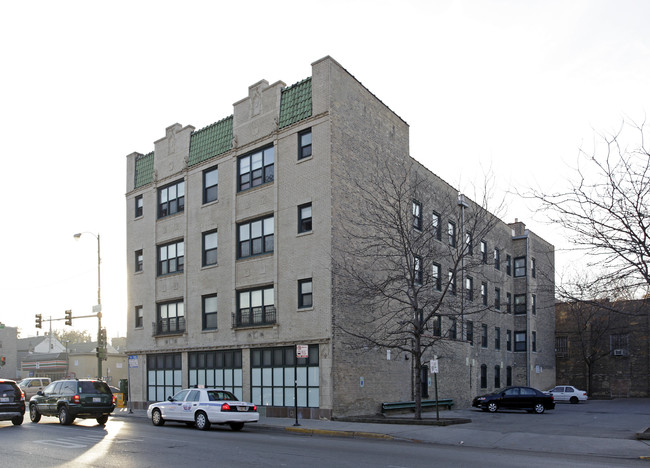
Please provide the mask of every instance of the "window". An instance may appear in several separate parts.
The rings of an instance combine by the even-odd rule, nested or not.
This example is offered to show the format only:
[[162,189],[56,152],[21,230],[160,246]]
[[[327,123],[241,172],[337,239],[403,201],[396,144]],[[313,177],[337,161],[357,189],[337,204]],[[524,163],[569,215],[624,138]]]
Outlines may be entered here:
[[434,263],[432,267],[432,280],[434,289],[438,291],[441,291],[441,266],[438,264]]
[[184,181],[179,181],[159,189],[158,192],[158,218],[162,218],[171,215],[185,211],[184,210]]
[[500,329],[499,327],[495,327],[495,348],[496,350],[500,350],[501,348],[500,333]]
[[141,249],[136,251],[135,252],[135,272],[139,272],[143,271],[143,250]]
[[148,401],[164,401],[167,397],[175,394],[182,390],[182,357],[181,353],[174,353],[172,354],[151,354],[147,355],[147,397]]
[[422,260],[422,257],[416,256],[414,258],[414,284],[419,286],[422,285],[423,281]]
[[487,262],[487,242],[485,241],[481,241],[480,244],[481,259],[482,263],[486,264]]
[[267,325],[276,323],[276,311],[274,299],[274,290],[272,286],[269,287],[242,291],[238,291],[237,296],[237,311],[234,326],[239,327]]
[[312,280],[310,277],[309,279],[298,280],[298,308],[308,308],[313,306],[312,285]]
[[450,221],[448,223],[448,244],[452,247],[456,247],[456,226],[454,222]]
[[513,275],[512,274],[512,259],[510,255],[506,255],[506,274],[509,276]]
[[506,295],[506,312],[508,313],[512,313],[512,294],[509,292],[507,292]]
[[500,270],[500,250],[497,248],[495,248],[494,251],[494,267],[496,270]]
[[506,386],[512,386],[512,368],[511,366],[507,366],[506,369]]
[[471,277],[467,277],[465,281],[466,285],[465,284],[466,290],[466,295],[468,300],[471,301],[473,300],[473,278]]
[[516,331],[515,334],[515,346],[514,350],[515,352],[519,352],[526,351],[526,332],[524,331]]
[[487,366],[483,363],[480,368],[480,384],[481,388],[487,388]]
[[531,258],[531,276],[532,278],[536,278],[536,260],[535,258]]
[[465,235],[466,250],[469,255],[473,255],[473,247],[472,234],[468,231]]
[[501,298],[500,294],[501,294],[500,288],[496,287],[495,286],[494,293],[495,297],[494,298],[494,306],[496,310],[500,310],[501,306]]
[[506,347],[507,351],[512,351],[512,332],[511,330],[507,330],[506,339],[507,339],[506,343]]
[[537,351],[536,342],[536,331],[532,331],[531,340],[532,353]]
[[312,232],[312,203],[302,205],[298,206],[298,233]]
[[135,328],[142,328],[143,326],[143,305],[139,305],[135,307],[135,315],[134,313],[135,319]]
[[451,322],[449,329],[449,337],[452,341],[457,339],[457,319],[453,318],[452,317]]
[[239,259],[261,254],[274,252],[274,221],[273,216],[244,223],[238,224],[238,249],[237,256]]
[[209,232],[203,234],[203,244],[202,265],[205,266],[213,265],[217,264],[218,236],[217,230]]
[[533,294],[531,296],[531,311],[533,315],[536,315],[536,296],[537,295]]
[[203,203],[205,204],[214,201],[218,199],[218,168],[206,169],[208,170],[203,171]]
[[135,197],[135,217],[137,218],[143,216],[143,195],[139,195]]
[[238,163],[238,181],[239,179],[238,191],[243,191],[263,184],[272,182],[274,179],[274,147],[270,146],[239,158]]
[[298,160],[300,160],[312,156],[312,133],[310,128],[299,133],[298,134]]
[[516,294],[514,297],[514,313],[517,314],[525,314],[526,312],[526,295],[524,294]]
[[210,295],[202,296],[202,326],[203,330],[212,330],[217,329],[217,294]]
[[449,270],[449,277],[450,291],[452,295],[456,295],[456,277],[454,271],[450,270]]
[[555,351],[556,357],[568,357],[568,336],[557,336],[555,339]]
[[617,356],[627,356],[629,353],[629,334],[611,334],[610,337],[610,351],[612,355]]
[[487,324],[482,324],[481,343],[482,348],[487,348],[488,346],[488,328]]
[[494,388],[498,389],[499,388],[501,387],[500,380],[500,367],[499,365],[495,365],[494,370]]
[[194,387],[200,385],[209,388],[214,387],[231,391],[238,399],[243,400],[242,369],[242,354],[241,350],[221,350],[216,351],[189,352],[188,357],[189,379],[189,386]]
[[433,324],[432,322],[433,334],[435,336],[441,336],[442,328],[442,320],[441,322],[442,317],[439,315],[437,315],[433,317]]
[[514,259],[514,276],[517,277],[524,277],[526,274],[526,257],[518,257]]
[[488,286],[486,282],[482,282],[481,285],[481,292],[482,304],[486,306],[488,305]]
[[471,321],[467,321],[466,328],[466,339],[472,346],[473,344],[473,322]]
[[169,274],[183,272],[184,270],[184,241],[179,241],[163,245],[158,247],[158,276],[161,276]]
[[412,205],[413,227],[416,229],[421,231],[422,227],[422,210],[421,203],[413,199]]
[[185,324],[184,305],[183,301],[172,301],[158,304],[156,334],[160,335],[163,334],[179,333],[185,331]]
[[440,214],[434,211],[432,215],[432,225],[433,233],[435,237],[437,240],[441,240],[441,219]]

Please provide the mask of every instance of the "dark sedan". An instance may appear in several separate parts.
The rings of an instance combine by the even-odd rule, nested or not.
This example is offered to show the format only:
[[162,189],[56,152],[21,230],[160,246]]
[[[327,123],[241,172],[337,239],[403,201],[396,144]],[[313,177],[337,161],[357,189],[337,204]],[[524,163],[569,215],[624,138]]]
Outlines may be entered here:
[[496,412],[499,408],[508,409],[524,410],[541,414],[546,410],[551,410],[555,408],[554,396],[545,394],[537,389],[529,387],[518,386],[516,387],[509,387],[491,394],[483,395],[475,397],[472,403],[473,407],[481,408],[484,411]]

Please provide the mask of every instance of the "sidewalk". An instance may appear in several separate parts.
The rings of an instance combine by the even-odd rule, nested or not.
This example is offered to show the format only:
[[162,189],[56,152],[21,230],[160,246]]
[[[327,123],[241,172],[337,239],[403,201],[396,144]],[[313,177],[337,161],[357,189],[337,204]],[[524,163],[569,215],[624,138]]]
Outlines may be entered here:
[[[650,459],[650,441],[635,440],[633,431],[629,434],[629,438],[614,438],[532,432],[501,432],[497,429],[474,428],[472,423],[443,426],[434,425],[435,413],[426,413],[426,418],[433,424],[419,424],[403,421],[399,424],[391,423],[335,421],[312,419],[299,419],[297,427],[293,418],[273,418],[260,416],[260,421],[247,426],[256,429],[282,431],[296,434],[411,441],[412,442],[497,449],[600,456],[630,459]],[[117,408],[114,413],[115,417],[132,418],[146,418],[146,410],[134,410],[131,414],[127,409]],[[441,412],[441,419],[467,417],[467,411],[452,410]],[[406,415],[400,415],[402,420]]]

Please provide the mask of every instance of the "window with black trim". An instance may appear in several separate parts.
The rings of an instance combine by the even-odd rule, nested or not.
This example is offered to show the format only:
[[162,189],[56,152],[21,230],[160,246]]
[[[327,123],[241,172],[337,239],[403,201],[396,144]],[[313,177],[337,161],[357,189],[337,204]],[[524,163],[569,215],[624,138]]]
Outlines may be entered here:
[[421,231],[422,227],[422,208],[421,203],[416,200],[413,200],[412,205],[413,227],[416,229]]
[[494,306],[496,310],[500,310],[501,308],[501,293],[500,288],[496,287],[495,286],[494,293],[495,294],[494,301]]
[[238,224],[238,243],[237,258],[240,259],[262,254],[274,252],[274,219],[272,215],[268,217],[254,220]]
[[214,201],[218,199],[218,168],[214,167],[203,171],[203,203],[205,204]]
[[144,321],[143,314],[143,306],[141,305],[137,305],[139,306],[135,306],[135,311],[134,315],[135,319],[135,328],[142,328],[143,326],[143,319]]
[[495,374],[494,375],[494,388],[498,389],[499,388],[501,387],[500,380],[500,367],[499,365],[495,365],[494,370]]
[[135,266],[134,270],[135,272],[139,272],[143,271],[143,250],[141,249],[136,251],[135,252]]
[[442,330],[442,317],[439,315],[437,315],[433,317],[432,322],[432,332],[434,336],[441,336]]
[[514,344],[515,346],[514,351],[517,352],[521,352],[526,351],[526,332],[524,331],[515,331],[514,338],[515,342]]
[[509,292],[507,292],[506,295],[506,312],[510,314],[511,312],[512,314],[512,294]]
[[457,319],[453,318],[452,317],[448,333],[449,335],[449,339],[454,340],[458,339],[457,338]]
[[184,204],[185,200],[184,193],[185,184],[182,180],[158,189],[158,218],[162,218],[168,216],[185,211],[184,210]]
[[217,311],[218,313],[217,304],[217,294],[208,295],[202,296],[202,330],[212,330],[217,329]]
[[506,257],[506,274],[509,276],[513,275],[512,274],[512,258],[511,256],[507,254]]
[[423,284],[422,258],[419,256],[415,256],[414,259],[414,284],[420,286]]
[[471,321],[467,321],[466,326],[466,340],[471,344],[469,345],[473,345],[473,322]]
[[487,388],[487,366],[488,365],[482,364],[480,368],[480,387],[483,388]]
[[533,294],[531,296],[531,313],[534,315],[536,315],[536,296],[537,295]]
[[531,276],[532,278],[536,278],[536,259],[531,257]]
[[184,242],[182,240],[158,246],[158,270],[157,272],[158,276],[163,276],[169,274],[183,272],[184,270]]
[[512,351],[512,332],[511,330],[507,330],[506,337],[506,347],[507,351]]
[[147,354],[147,397],[148,401],[164,401],[167,397],[175,394],[182,389],[182,353],[171,353],[169,354]]
[[193,387],[201,385],[208,388],[214,387],[232,392],[238,399],[243,400],[242,355],[242,351],[237,349],[235,350],[203,351],[199,352],[188,352],[189,386]]
[[441,240],[441,215],[434,211],[432,214],[432,227],[434,236],[437,240]]
[[306,130],[305,130],[298,133],[298,160],[300,160],[312,156],[312,133],[311,128]]
[[526,276],[526,258],[525,256],[523,257],[518,257],[514,259],[514,276],[517,277],[522,277]]
[[434,263],[432,266],[432,281],[434,289],[438,291],[441,291],[441,266],[438,264]]
[[517,314],[525,314],[526,312],[526,295],[524,294],[516,294],[514,297],[514,313]]
[[298,206],[298,233],[312,232],[312,203],[308,203]]
[[482,282],[481,285],[481,292],[482,304],[486,306],[488,305],[488,286],[486,282]]
[[137,218],[143,216],[143,195],[139,195],[135,197],[135,217]]
[[481,259],[482,263],[487,264],[487,242],[485,241],[481,241],[480,244]]
[[536,342],[537,344],[536,335],[536,331],[532,331],[531,334],[531,342],[532,352],[536,352],[537,350]]
[[270,146],[263,149],[255,151],[246,155],[242,156],[238,159],[238,191],[243,191],[267,183],[273,182],[274,178],[274,147]]
[[312,279],[310,278],[306,279],[298,280],[298,308],[309,308],[313,306],[313,302]]
[[473,241],[471,232],[466,232],[465,235],[465,241],[467,253],[469,255],[473,255]]
[[157,315],[156,334],[160,335],[165,334],[171,334],[180,333],[185,331],[185,325],[184,302],[181,300],[161,303],[157,304]]
[[501,348],[501,344],[500,327],[495,327],[495,348],[496,350],[500,350]]
[[238,291],[237,294],[237,312],[235,315],[233,324],[235,327],[262,326],[276,323],[276,311],[273,285],[267,287]]
[[511,366],[507,366],[506,369],[506,386],[512,386],[512,368]]
[[202,246],[202,266],[208,266],[217,264],[218,242],[218,234],[217,230],[203,233]]
[[482,324],[481,344],[482,348],[487,348],[488,346],[488,328],[487,324]]
[[449,283],[450,285],[449,289],[452,295],[456,295],[457,290],[456,287],[456,276],[453,270],[449,270],[448,279],[449,277]]
[[501,266],[500,265],[500,250],[497,248],[495,248],[494,251],[494,266],[496,270],[500,270]]
[[448,221],[448,244],[452,247],[456,247],[456,226],[454,222],[452,221]]
[[564,358],[568,357],[568,336],[556,336],[555,341],[555,351],[556,357],[560,358]]
[[465,282],[466,296],[469,301],[473,301],[473,278],[468,276],[467,278],[466,276]]

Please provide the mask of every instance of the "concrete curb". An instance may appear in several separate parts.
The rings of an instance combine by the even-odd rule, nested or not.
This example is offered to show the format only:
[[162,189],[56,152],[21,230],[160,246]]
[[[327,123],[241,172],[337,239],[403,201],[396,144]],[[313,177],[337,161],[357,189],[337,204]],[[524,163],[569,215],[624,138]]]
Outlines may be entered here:
[[387,440],[394,440],[395,437],[386,434],[356,431],[324,430],[326,429],[311,429],[292,427],[283,427],[286,432],[296,433],[310,435],[319,435],[340,437],[359,438],[369,438]]

